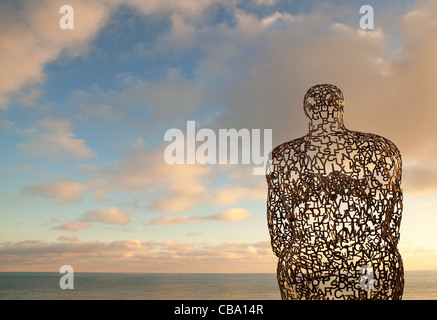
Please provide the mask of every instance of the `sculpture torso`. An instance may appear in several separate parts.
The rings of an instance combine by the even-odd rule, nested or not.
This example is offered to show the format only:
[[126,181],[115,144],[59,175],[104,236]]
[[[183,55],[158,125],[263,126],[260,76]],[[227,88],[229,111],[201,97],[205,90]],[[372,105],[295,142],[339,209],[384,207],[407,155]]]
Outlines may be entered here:
[[[402,260],[396,248],[399,237],[399,229],[402,210],[401,171],[401,159],[399,151],[393,143],[380,136],[347,130],[341,123],[324,121],[313,127],[306,136],[280,145],[273,151],[267,178],[269,185],[269,228],[271,233],[273,250],[279,258],[278,269],[278,278],[283,299],[350,299],[373,298],[401,298],[403,283]],[[372,266],[374,274],[374,289],[369,292],[360,287],[362,266]]]

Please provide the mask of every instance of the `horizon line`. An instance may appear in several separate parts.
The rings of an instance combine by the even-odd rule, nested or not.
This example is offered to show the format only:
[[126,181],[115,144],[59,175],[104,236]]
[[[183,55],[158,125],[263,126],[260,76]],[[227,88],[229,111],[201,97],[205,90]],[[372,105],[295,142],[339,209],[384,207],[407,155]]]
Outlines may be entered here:
[[[106,274],[230,274],[228,275],[235,274],[233,275],[240,274],[271,274],[276,275],[276,272],[142,272],[120,271],[74,271],[74,273],[83,273]],[[55,271],[0,271],[0,273],[55,273],[60,274],[63,272]],[[425,272],[428,271],[437,271],[437,269],[412,269],[408,270],[404,270],[404,272],[419,271]]]

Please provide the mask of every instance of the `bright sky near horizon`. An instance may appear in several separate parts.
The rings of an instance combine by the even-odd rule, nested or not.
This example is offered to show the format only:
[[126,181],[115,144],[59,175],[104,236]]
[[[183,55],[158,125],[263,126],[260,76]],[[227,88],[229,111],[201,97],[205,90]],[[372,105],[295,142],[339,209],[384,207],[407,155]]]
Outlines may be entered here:
[[[0,271],[58,271],[61,265],[72,265],[75,271],[110,272],[276,272],[276,259],[271,250],[266,218],[266,185],[264,176],[253,176],[249,165],[168,165],[164,160],[164,133],[171,128],[186,129],[187,121],[194,120],[199,128],[273,129],[273,146],[306,134],[308,128],[302,105],[306,90],[317,83],[336,84],[345,94],[345,126],[352,130],[379,134],[393,141],[401,151],[403,159],[404,210],[399,247],[406,269],[437,269],[437,240],[434,229],[437,224],[437,107],[437,41],[437,1],[406,1],[200,0],[75,0],[67,1],[24,1],[0,1],[0,262]],[[375,30],[361,30],[359,9],[364,4],[373,5]],[[68,3],[74,10],[74,30],[61,30],[59,7]]]

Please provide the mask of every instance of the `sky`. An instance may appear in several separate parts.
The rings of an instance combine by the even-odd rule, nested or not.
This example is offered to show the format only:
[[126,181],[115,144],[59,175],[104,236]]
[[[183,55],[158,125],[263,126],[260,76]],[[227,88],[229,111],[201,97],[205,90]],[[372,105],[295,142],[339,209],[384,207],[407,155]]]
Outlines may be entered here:
[[[301,105],[306,91],[317,83],[337,84],[345,96],[345,124],[348,129],[382,135],[395,143],[402,153],[404,206],[399,247],[406,270],[437,269],[437,242],[434,229],[437,224],[437,127],[434,122],[437,117],[437,41],[437,1],[389,1],[195,0],[80,0],[58,1],[0,1],[0,242],[0,271],[58,271],[61,265],[71,265],[77,272],[210,272],[275,273],[277,260],[271,249],[266,216],[267,187],[264,176],[253,175],[253,166],[245,164],[169,164],[163,161],[167,143],[164,134],[173,127],[186,133],[188,121],[195,121],[197,129],[271,129],[273,146],[305,135],[309,127]],[[360,30],[360,7],[365,4],[374,7],[374,30]],[[74,29],[61,29],[59,23],[64,14],[59,12],[64,3],[74,8]]]

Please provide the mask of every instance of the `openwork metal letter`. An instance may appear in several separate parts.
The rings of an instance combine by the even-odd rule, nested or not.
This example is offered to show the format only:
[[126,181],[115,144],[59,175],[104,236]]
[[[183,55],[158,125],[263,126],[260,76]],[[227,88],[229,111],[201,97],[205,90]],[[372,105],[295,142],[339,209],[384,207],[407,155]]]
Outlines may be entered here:
[[401,178],[402,170],[401,155],[397,147],[389,140],[377,135],[347,130],[343,124],[344,101],[343,93],[334,85],[324,84],[311,87],[304,97],[304,111],[309,120],[309,132],[305,136],[279,145],[272,152],[266,175],[268,186],[268,224],[273,252],[278,256],[277,276],[282,299],[402,299],[404,284],[403,263],[397,247],[402,210],[402,199]]

